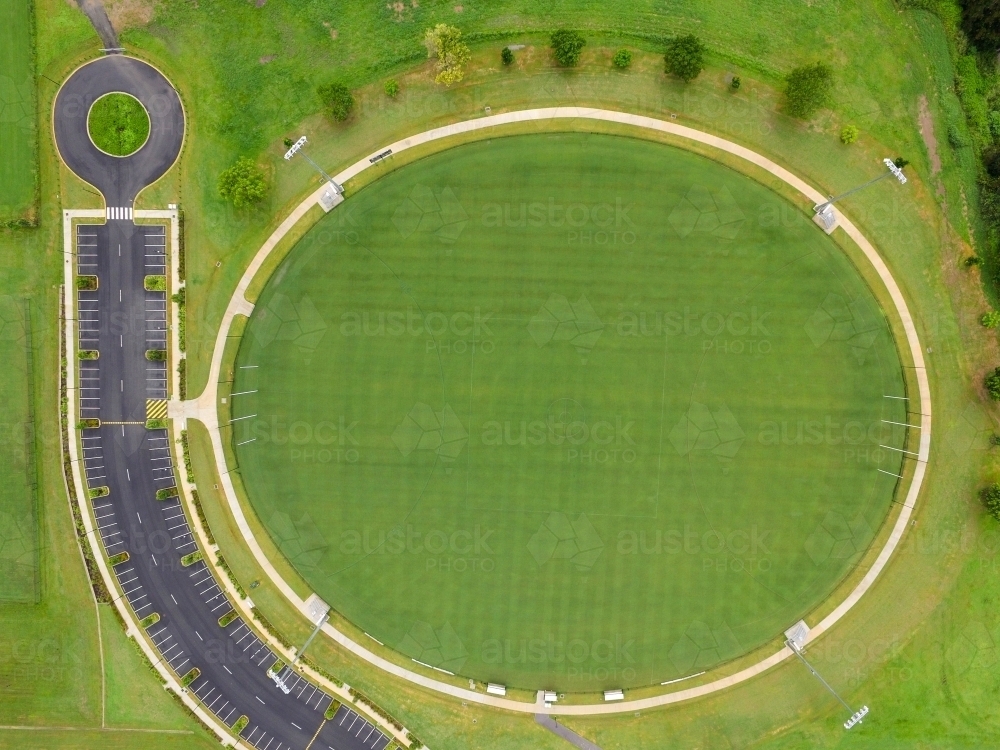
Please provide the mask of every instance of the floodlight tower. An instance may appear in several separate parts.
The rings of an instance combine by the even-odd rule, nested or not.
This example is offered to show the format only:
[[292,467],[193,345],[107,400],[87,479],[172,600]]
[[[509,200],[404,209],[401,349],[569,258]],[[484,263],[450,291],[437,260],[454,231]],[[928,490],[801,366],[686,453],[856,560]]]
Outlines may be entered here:
[[284,155],[284,160],[289,160],[297,153],[301,153],[302,157],[308,161],[333,188],[337,195],[343,195],[344,191],[343,187],[339,184],[330,176],[313,160],[301,149],[307,142],[307,137],[303,136],[292,145]]
[[862,722],[863,718],[870,712],[866,704],[860,710],[856,711],[834,690],[818,672],[805,658],[801,652],[797,643],[791,639],[787,639],[786,644],[806,666],[812,675],[816,677],[823,686],[852,714],[849,720],[844,723],[844,728],[848,730],[857,724]]
[[889,177],[895,177],[902,184],[906,185],[907,179],[901,169],[907,163],[901,159],[893,160],[886,157],[883,162],[889,170],[884,174],[837,196],[830,196],[827,201],[814,207],[817,221],[830,233],[836,224],[836,216],[831,208],[834,203],[844,198],[868,187]]

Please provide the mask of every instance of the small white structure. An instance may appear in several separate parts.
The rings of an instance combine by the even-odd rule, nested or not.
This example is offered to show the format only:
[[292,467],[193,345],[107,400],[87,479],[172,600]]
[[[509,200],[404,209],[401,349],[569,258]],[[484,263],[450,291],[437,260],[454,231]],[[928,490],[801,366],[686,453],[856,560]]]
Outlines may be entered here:
[[803,619],[784,632],[789,645],[797,651],[801,651],[809,635],[810,629]]
[[323,211],[327,213],[344,200],[342,196],[336,192],[333,187],[328,187],[321,195],[319,199],[319,203]]
[[624,700],[624,691],[621,689],[617,689],[613,690],[608,690],[603,693],[605,701],[615,701]]
[[318,625],[325,620],[330,610],[330,605],[313,593],[305,602],[306,612],[310,620],[314,625]]
[[490,694],[500,696],[502,697],[506,695],[506,689],[505,685],[493,683],[487,683],[487,693]]
[[551,704],[557,702],[558,698],[557,692],[551,691],[543,691],[543,699],[545,703]]

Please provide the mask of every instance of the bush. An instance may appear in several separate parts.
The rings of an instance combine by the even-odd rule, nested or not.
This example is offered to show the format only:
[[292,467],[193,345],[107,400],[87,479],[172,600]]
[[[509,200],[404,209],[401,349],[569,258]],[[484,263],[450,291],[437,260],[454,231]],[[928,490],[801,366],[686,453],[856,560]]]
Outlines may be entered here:
[[238,614],[235,610],[231,610],[219,618],[218,622],[221,628],[225,628],[235,620],[238,618]]
[[384,82],[383,87],[385,94],[391,98],[395,98],[398,94],[400,90],[399,83],[394,79],[390,79]]
[[279,674],[283,671],[286,666],[285,662],[280,659],[276,659],[276,661],[269,667],[267,671],[272,674]]
[[739,90],[741,86],[741,78],[738,76],[733,76],[730,83],[730,86],[733,91]]
[[336,121],[341,122],[347,120],[353,108],[355,101],[350,90],[345,84],[334,82],[318,88],[318,95],[327,114]]
[[330,705],[326,710],[324,714],[324,720],[330,721],[334,719],[338,710],[342,706],[341,702],[337,700],[333,700]]
[[141,619],[139,625],[144,629],[147,629],[158,622],[160,619],[160,615],[155,612]]
[[146,359],[150,361],[166,361],[167,352],[164,350],[147,350],[145,354]]
[[429,56],[437,59],[436,68],[438,72],[435,78],[436,83],[449,86],[462,80],[464,76],[463,65],[468,62],[471,57],[471,53],[467,45],[461,41],[462,32],[456,27],[445,24],[438,24],[425,32],[424,42]]
[[185,688],[192,684],[200,675],[200,668],[194,667],[181,678],[180,685]]
[[178,496],[178,490],[176,486],[173,487],[160,489],[156,491],[156,499],[161,501],[169,499]]
[[76,289],[83,291],[95,291],[98,287],[98,277],[95,275],[78,275],[76,281]]
[[950,146],[954,149],[961,149],[967,147],[969,144],[964,134],[959,126],[955,124],[949,124],[947,130],[947,138]]
[[504,47],[501,51],[501,61],[504,66],[511,65],[514,61],[514,55],[512,50],[508,47]]
[[614,66],[620,69],[626,69],[631,66],[632,58],[632,53],[626,49],[620,49],[613,55],[612,62]]
[[167,429],[167,421],[164,419],[147,419],[144,427],[148,430],[152,430]]
[[972,43],[976,45],[984,52],[997,49],[1000,45],[1000,7],[995,0],[961,0],[960,4],[962,9],[962,27]]
[[993,178],[1000,178],[1000,146],[991,146],[983,150],[982,158],[984,166],[989,176]]
[[188,567],[203,559],[202,551],[196,551],[183,556],[182,555],[181,562],[182,567]]
[[144,289],[148,291],[166,291],[166,279],[165,275],[148,275],[144,277]]
[[697,36],[690,34],[683,36],[676,37],[668,43],[665,55],[666,72],[674,74],[686,82],[690,82],[700,74],[704,67],[704,56],[705,48]]
[[129,553],[126,551],[117,554],[113,556],[108,559],[108,563],[113,567],[118,565],[129,561],[130,557]]
[[858,139],[860,132],[856,125],[845,125],[842,129],[840,135],[840,140],[843,144],[848,145],[855,143]]
[[986,313],[981,316],[980,321],[983,326],[989,329],[993,329],[1000,325],[1000,311],[993,310]]
[[985,507],[989,514],[1000,521],[1000,484],[993,483],[982,491],[981,496]]
[[967,257],[964,261],[964,264],[966,267],[979,266],[983,264],[983,261],[981,257],[975,255]]
[[90,499],[95,499],[103,497],[109,496],[110,490],[108,486],[100,486],[93,488],[89,489],[89,495]]
[[229,201],[237,208],[247,207],[263,199],[267,191],[267,183],[263,171],[250,159],[246,157],[240,157],[232,166],[222,172],[218,179],[218,189],[221,196]]
[[792,116],[803,119],[810,119],[818,109],[828,101],[829,93],[833,83],[833,76],[832,69],[821,61],[811,65],[807,65],[796,68],[788,75],[785,96],[785,105],[787,110]]
[[283,144],[285,148],[291,148],[294,144],[294,140],[288,137],[283,138]]
[[101,423],[99,418],[87,418],[85,419],[81,419],[77,424],[77,429],[83,430],[81,429],[99,428]]
[[989,394],[992,399],[1000,401],[1000,366],[986,376],[984,383]]
[[83,360],[97,360],[99,357],[99,350],[78,350],[78,359]]
[[550,42],[555,58],[559,65],[566,67],[571,67],[577,64],[586,41],[580,33],[572,30],[562,29],[552,33]]
[[232,726],[232,730],[234,734],[238,736],[249,724],[249,718],[245,715],[241,715]]

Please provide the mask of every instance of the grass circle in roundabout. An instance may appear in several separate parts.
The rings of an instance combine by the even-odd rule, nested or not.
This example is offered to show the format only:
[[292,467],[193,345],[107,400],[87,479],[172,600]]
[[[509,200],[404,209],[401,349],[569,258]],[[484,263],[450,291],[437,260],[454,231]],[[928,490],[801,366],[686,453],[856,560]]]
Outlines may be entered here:
[[232,399],[233,443],[249,501],[277,547],[315,591],[357,626],[412,659],[454,673],[513,686],[581,691],[655,684],[710,669],[768,643],[826,599],[867,550],[891,506],[902,454],[879,446],[903,446],[905,409],[903,376],[892,336],[875,298],[845,254],[799,211],[760,184],[701,155],[624,136],[577,134],[511,136],[459,146],[391,172],[347,200],[310,230],[277,269],[259,299],[238,350]]
[[140,101],[132,95],[121,92],[112,92],[102,96],[93,102],[88,115],[88,131],[93,144],[103,152],[113,156],[128,156],[138,151],[147,141],[150,130],[150,121],[148,113]]

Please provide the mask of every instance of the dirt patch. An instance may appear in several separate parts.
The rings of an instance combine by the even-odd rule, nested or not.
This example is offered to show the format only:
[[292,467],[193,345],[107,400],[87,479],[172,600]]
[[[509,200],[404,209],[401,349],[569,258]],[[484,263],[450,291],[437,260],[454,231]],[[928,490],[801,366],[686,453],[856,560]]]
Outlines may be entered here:
[[418,0],[412,0],[408,3],[403,0],[398,0],[386,4],[387,9],[391,11],[393,15],[393,21],[400,22],[413,20],[412,9],[418,8],[419,4]]
[[108,0],[105,5],[109,18],[114,28],[119,32],[128,28],[146,27],[153,19],[156,11],[156,3],[152,0]]
[[259,58],[259,62],[261,65],[265,65],[274,60],[278,56],[274,55],[266,55],[268,56],[263,56]]
[[941,160],[938,151],[938,145],[934,134],[933,123],[927,100],[926,95],[921,95],[919,99],[919,129],[923,140],[928,151],[931,167],[931,174],[938,174],[941,170]]
[[332,23],[324,21],[322,25],[329,30],[330,35],[332,39],[336,40],[339,35],[338,29],[332,28]]
[[464,9],[465,8],[461,5],[456,5],[453,9],[455,13],[462,13]]

